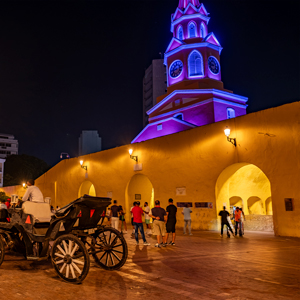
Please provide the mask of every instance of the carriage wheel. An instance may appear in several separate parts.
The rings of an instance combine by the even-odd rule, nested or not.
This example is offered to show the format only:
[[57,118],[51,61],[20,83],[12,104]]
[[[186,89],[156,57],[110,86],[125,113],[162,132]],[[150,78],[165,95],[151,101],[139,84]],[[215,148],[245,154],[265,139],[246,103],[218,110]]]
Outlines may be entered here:
[[0,234],[0,265],[2,264],[4,259],[5,253],[5,247],[4,243],[2,239],[2,237]]
[[52,248],[51,258],[53,267],[59,276],[66,281],[76,283],[80,283],[84,280],[88,273],[90,265],[89,255],[83,243],[75,236],[71,234],[67,234],[59,237],[55,241]]
[[107,270],[116,270],[122,267],[125,263],[127,258],[128,252],[127,244],[122,234],[118,230],[108,227],[99,232],[94,237],[96,238],[92,242],[93,247],[95,247],[94,252],[92,252],[93,257],[97,265]]

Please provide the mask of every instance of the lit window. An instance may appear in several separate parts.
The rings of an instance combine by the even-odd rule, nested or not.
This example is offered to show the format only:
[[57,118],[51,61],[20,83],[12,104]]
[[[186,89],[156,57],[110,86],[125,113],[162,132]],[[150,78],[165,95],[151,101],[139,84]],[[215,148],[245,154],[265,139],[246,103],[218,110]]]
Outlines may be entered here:
[[175,115],[174,114],[174,118],[181,120],[183,120],[183,114],[181,113],[179,113]]
[[203,60],[202,56],[199,51],[193,50],[189,56],[188,61],[189,74],[189,77],[194,77],[203,76]]
[[196,37],[196,26],[194,22],[191,22],[188,27],[189,33],[189,37],[191,38]]
[[183,30],[182,26],[179,26],[177,32],[177,37],[179,40],[183,40]]
[[230,119],[235,118],[235,110],[231,108],[227,108],[227,119]]
[[159,131],[163,129],[163,128],[162,124],[158,124],[160,125],[157,125],[157,131]]
[[206,34],[206,31],[204,23],[201,23],[200,30],[200,37],[205,38]]

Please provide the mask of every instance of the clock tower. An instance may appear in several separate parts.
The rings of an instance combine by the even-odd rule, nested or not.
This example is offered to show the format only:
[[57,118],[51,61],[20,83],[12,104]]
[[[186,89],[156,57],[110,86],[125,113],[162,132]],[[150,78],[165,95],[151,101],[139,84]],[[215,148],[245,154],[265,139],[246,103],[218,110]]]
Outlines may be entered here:
[[221,77],[221,71],[220,56],[223,49],[213,32],[209,33],[208,26],[210,18],[205,6],[197,0],[179,0],[179,4],[175,12],[171,17],[171,31],[173,36],[166,50],[164,57],[164,62],[167,72],[167,94],[161,96],[157,98],[157,104],[148,111],[149,119],[149,123],[137,137],[131,142],[134,143],[166,135],[216,122],[246,114],[246,103],[248,98],[234,94],[233,92],[225,89]]

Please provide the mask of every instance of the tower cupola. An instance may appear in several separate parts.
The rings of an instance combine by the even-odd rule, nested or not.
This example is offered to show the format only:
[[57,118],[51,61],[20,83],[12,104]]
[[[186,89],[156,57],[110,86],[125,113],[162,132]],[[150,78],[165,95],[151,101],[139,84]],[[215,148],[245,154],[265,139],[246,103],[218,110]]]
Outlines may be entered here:
[[199,0],[179,0],[179,3],[178,8],[182,9],[181,10],[186,8],[190,3],[196,7],[198,8],[200,5],[200,4]]

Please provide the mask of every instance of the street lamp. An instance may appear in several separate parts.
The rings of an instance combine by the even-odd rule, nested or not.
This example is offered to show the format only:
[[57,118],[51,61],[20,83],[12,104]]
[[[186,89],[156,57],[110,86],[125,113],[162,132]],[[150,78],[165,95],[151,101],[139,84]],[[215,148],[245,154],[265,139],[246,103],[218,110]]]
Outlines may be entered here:
[[133,150],[131,149],[129,150],[130,158],[136,161],[137,163],[138,161],[138,156],[132,156]]
[[229,137],[230,135],[230,127],[229,129],[226,125],[226,130],[225,128],[224,132],[227,137],[227,141],[228,141],[234,145],[236,148],[236,140],[235,138],[231,138]]
[[87,166],[84,166],[83,164],[83,160],[80,160],[80,162],[81,168],[85,169],[87,172]]

